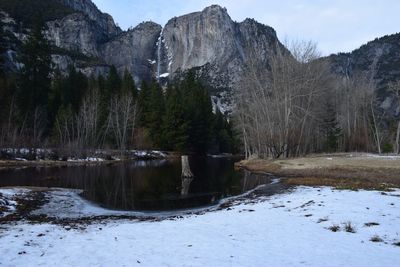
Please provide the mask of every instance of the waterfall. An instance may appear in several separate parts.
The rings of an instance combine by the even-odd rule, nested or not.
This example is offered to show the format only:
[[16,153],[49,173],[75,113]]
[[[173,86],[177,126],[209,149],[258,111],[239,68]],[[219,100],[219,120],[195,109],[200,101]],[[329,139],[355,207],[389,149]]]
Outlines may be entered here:
[[160,35],[158,39],[157,46],[157,80],[159,81],[161,73],[161,56],[162,42],[163,30],[162,28]]

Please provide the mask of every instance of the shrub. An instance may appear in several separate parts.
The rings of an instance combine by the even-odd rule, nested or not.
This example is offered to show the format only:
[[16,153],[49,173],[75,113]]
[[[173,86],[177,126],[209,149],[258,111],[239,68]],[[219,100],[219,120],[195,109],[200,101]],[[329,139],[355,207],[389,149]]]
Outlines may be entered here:
[[343,225],[345,225],[344,228],[346,232],[352,233],[356,233],[356,231],[354,227],[351,223],[352,222],[348,222]]
[[384,240],[377,235],[373,235],[375,236],[371,237],[370,241],[373,242],[384,242],[382,241]]
[[332,231],[332,232],[336,232],[340,231],[340,226],[337,225],[333,225],[328,228],[328,229]]

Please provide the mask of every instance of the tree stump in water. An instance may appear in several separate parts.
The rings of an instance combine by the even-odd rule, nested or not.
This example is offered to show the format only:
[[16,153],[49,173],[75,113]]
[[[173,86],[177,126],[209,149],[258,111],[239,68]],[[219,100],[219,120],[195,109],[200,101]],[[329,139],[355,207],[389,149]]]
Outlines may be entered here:
[[182,163],[182,178],[193,178],[193,173],[191,172],[189,162],[188,157],[189,156],[185,155],[181,157]]
[[182,180],[181,195],[184,196],[188,195],[189,191],[190,185],[193,179],[193,173],[191,172],[189,163],[188,156],[182,156]]

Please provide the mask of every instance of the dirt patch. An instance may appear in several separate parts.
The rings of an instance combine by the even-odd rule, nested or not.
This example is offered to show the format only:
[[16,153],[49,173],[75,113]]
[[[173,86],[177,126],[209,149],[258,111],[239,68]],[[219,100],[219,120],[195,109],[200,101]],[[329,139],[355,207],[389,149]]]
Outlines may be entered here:
[[236,166],[239,168],[243,168],[253,172],[271,173],[277,176],[284,177],[283,182],[288,185],[296,186],[300,185],[311,186],[332,186],[339,189],[347,189],[356,190],[360,189],[388,191],[391,188],[400,188],[400,157],[374,157],[361,154],[356,156],[349,154],[339,154],[337,155],[323,155],[303,158],[282,160],[252,160],[239,162]]

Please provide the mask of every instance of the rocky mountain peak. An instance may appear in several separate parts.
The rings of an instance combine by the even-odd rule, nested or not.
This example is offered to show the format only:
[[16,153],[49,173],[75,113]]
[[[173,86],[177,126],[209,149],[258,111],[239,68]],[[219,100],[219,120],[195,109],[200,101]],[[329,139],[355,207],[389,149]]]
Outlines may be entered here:
[[215,15],[222,14],[220,15],[225,15],[229,16],[227,9],[218,5],[212,5],[203,9],[202,13],[206,15],[212,16]]
[[117,34],[121,32],[121,30],[115,23],[112,17],[108,14],[101,12],[94,3],[90,0],[55,0],[76,11],[81,12],[86,15],[92,20],[98,23],[102,28],[106,30],[109,35],[112,36]]
[[152,21],[146,21],[142,22],[135,27],[130,28],[128,31],[129,32],[136,31],[134,32],[140,31],[144,31],[158,29],[161,33],[162,26]]

